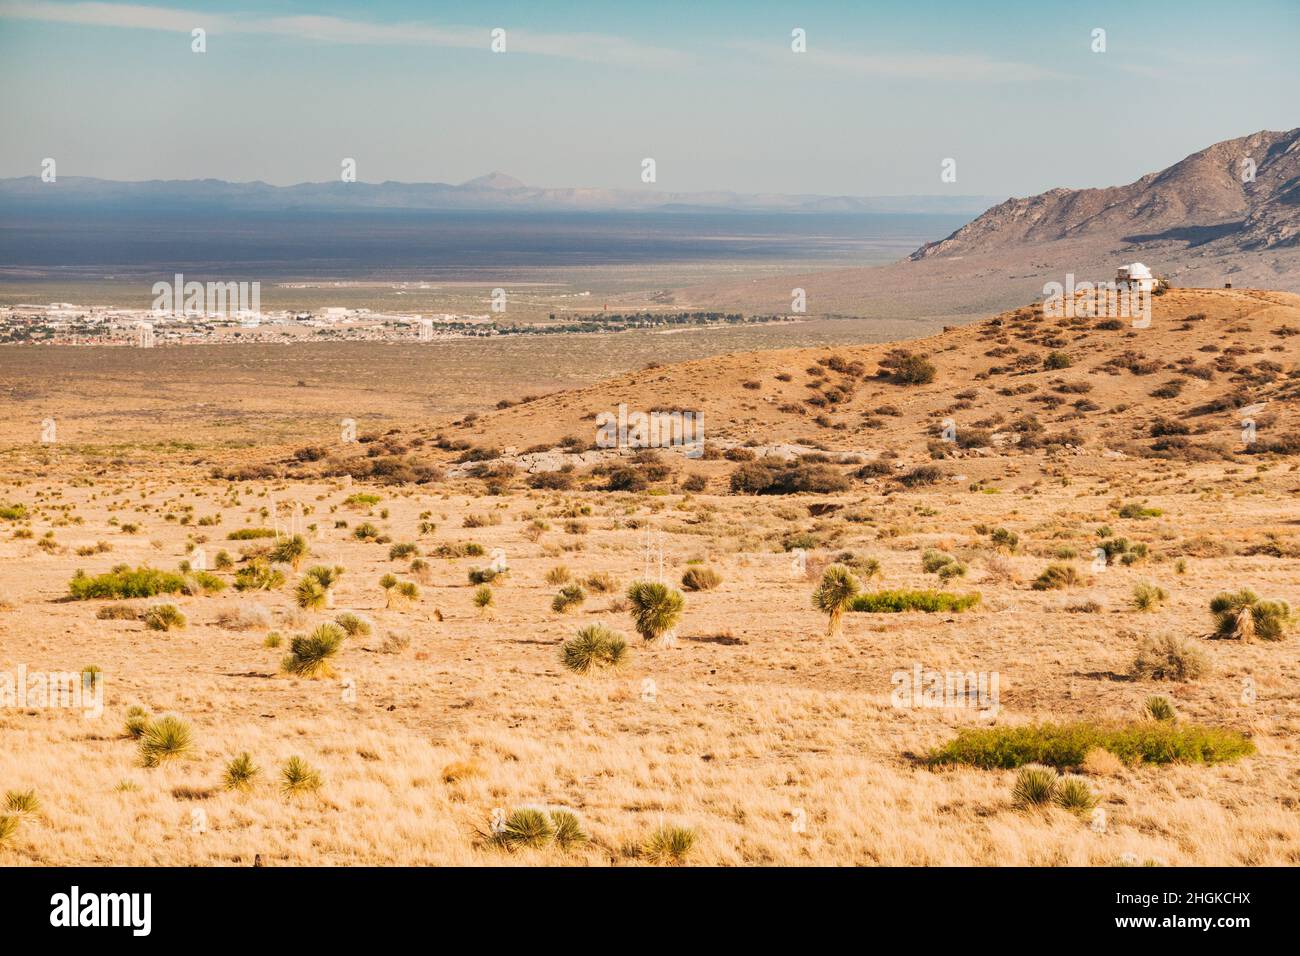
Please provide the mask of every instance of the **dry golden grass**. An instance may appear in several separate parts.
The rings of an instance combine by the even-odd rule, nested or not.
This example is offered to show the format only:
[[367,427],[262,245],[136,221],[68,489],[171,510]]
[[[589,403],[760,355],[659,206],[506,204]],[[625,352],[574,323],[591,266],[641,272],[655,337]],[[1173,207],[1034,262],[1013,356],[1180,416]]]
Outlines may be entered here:
[[[179,463],[153,449],[169,439],[166,422],[154,422],[117,465],[69,449],[50,466],[44,452],[10,447],[0,504],[25,503],[32,517],[0,524],[0,672],[101,670],[106,709],[99,720],[61,709],[0,707],[0,788],[37,791],[43,809],[0,846],[0,864],[250,864],[257,853],[268,864],[647,865],[642,848],[660,827],[687,827],[697,835],[686,864],[1109,865],[1129,855],[1176,865],[1296,865],[1300,860],[1295,784],[1300,769],[1296,642],[1208,641],[1210,598],[1243,587],[1297,604],[1296,466],[1287,459],[1187,463],[1086,456],[996,456],[962,461],[972,479],[905,490],[890,482],[859,482],[840,495],[734,497],[711,494],[533,491],[515,479],[504,495],[485,495],[479,479],[399,487],[335,480],[221,482],[206,477],[210,460],[237,452],[203,445]],[[1058,808],[1026,815],[1011,800],[1014,771],[926,768],[918,759],[962,728],[989,722],[972,709],[896,708],[891,675],[922,668],[1000,674],[999,726],[1050,720],[1138,720],[1151,694],[1169,696],[1182,722],[1233,727],[1251,735],[1257,754],[1217,766],[1128,766],[1094,753],[1083,766],[1107,816],[1104,830]],[[100,573],[119,563],[175,569],[199,537],[209,559],[267,543],[225,540],[230,530],[268,525],[271,500],[303,503],[312,564],[343,565],[332,609],[304,613],[293,602],[294,574],[277,590],[167,597],[189,620],[186,629],[161,634],[134,620],[97,620],[100,601],[64,601],[75,570]],[[870,589],[937,587],[920,560],[926,548],[945,549],[970,569],[943,588],[983,595],[967,613],[845,614],[843,639],[832,641],[810,599],[819,570],[847,550],[882,565]],[[720,587],[690,593],[674,646],[647,645],[634,634],[621,590],[646,574],[645,531],[661,531],[665,580],[674,585],[694,559],[720,572]],[[347,610],[374,620],[374,633],[345,641],[334,680],[300,680],[280,672],[290,639]],[[592,840],[579,846],[504,850],[491,841],[494,811],[571,809]],[[1181,684],[1128,677],[1140,637],[1155,632],[1195,639],[1213,666],[1205,678]],[[1034,591],[1029,584],[1053,560],[1086,564],[1102,525],[1150,550],[1145,561],[1088,573],[1089,584],[1063,591]],[[149,769],[122,727],[130,705],[184,718],[195,738],[190,754]],[[594,622],[628,635],[626,667],[578,677],[560,663],[561,643]],[[410,579],[408,564],[351,534],[365,520],[396,542],[416,542],[428,566],[415,603],[386,609],[381,575]],[[579,583],[605,573],[621,584],[562,616],[550,610],[557,564]],[[480,613],[467,572],[486,566],[494,547],[508,555],[509,572],[492,581],[493,614]],[[320,790],[286,798],[280,770],[295,755],[321,773]],[[245,751],[262,770],[247,792],[223,789],[226,764]],[[1139,580],[1163,586],[1170,599],[1146,614],[1128,600]],[[803,572],[781,542],[797,532],[815,536]],[[438,545],[479,542],[484,556],[436,557]],[[1015,551],[996,551],[987,530],[1003,526],[1020,537]],[[1118,504],[1140,499],[1161,515],[1123,519]],[[342,503],[361,489],[382,499],[357,510]],[[913,436],[906,460],[924,462],[924,441]],[[111,553],[76,554],[99,540],[113,543]],[[719,483],[733,463],[706,461]],[[994,495],[971,487],[977,465]],[[875,451],[874,436],[852,435],[859,447]],[[264,646],[268,629],[284,635],[280,647]],[[468,515],[497,518],[467,529]]]

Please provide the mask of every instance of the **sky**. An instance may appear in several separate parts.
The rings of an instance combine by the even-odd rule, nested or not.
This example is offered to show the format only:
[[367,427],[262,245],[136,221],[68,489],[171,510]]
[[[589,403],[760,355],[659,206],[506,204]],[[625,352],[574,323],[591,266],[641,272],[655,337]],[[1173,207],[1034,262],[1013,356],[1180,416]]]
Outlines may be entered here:
[[[533,185],[863,195],[955,193],[998,197],[1126,183],[1224,138],[1300,126],[1300,1],[1262,0],[1238,6],[1192,0],[1173,2],[835,2],[558,0],[491,3],[383,0],[368,3],[218,0],[139,3],[0,0],[0,177],[39,175],[43,158],[55,158],[59,175],[129,180],[210,178],[278,184],[339,179],[343,158],[353,158],[360,181],[459,182],[496,170]],[[644,158],[655,159],[655,184],[641,182]],[[206,53],[192,52],[194,28],[206,30]],[[942,181],[943,160],[955,159],[956,182]],[[505,52],[492,52],[492,30],[504,29]],[[806,52],[792,50],[795,29],[805,31]],[[1105,52],[1094,52],[1096,29],[1105,30]]]

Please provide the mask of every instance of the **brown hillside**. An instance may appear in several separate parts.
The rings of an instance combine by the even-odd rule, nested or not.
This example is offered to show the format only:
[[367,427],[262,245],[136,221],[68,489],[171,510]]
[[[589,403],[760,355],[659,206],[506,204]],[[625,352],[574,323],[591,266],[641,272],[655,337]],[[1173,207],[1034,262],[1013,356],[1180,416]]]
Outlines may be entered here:
[[[1155,298],[1151,327],[1137,330],[1126,320],[1044,318],[1038,309],[1028,307],[901,345],[788,350],[729,355],[630,373],[591,387],[547,396],[443,431],[483,447],[524,449],[557,444],[568,435],[592,443],[595,416],[624,402],[632,409],[702,411],[706,439],[766,445],[796,442],[825,449],[929,457],[927,446],[946,417],[954,420],[962,446],[988,436],[988,448],[949,449],[954,456],[979,456],[995,449],[1015,454],[1076,432],[1084,449],[1142,452],[1163,456],[1217,455],[1241,448],[1240,406],[1265,403],[1255,418],[1260,442],[1287,441],[1300,395],[1300,295],[1243,290],[1175,290]],[[937,370],[931,384],[906,385],[880,373],[881,363],[897,347],[925,356]],[[1181,422],[1190,434],[1152,436],[1162,418]],[[1024,440],[1024,418],[1043,425],[1037,441]],[[1053,369],[1046,364],[1050,354],[1067,356],[1069,367]]]

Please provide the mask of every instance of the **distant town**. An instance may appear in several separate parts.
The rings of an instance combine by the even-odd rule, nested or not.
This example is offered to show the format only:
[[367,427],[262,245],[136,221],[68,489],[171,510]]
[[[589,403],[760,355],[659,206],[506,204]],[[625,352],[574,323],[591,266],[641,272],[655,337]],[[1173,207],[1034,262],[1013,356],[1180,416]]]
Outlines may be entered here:
[[294,343],[328,341],[422,341],[520,335],[607,333],[643,329],[668,329],[801,321],[803,316],[787,315],[746,316],[738,313],[706,312],[599,314],[581,317],[550,315],[549,320],[524,323],[502,321],[502,316],[466,314],[411,315],[376,312],[366,308],[329,307],[310,311],[161,312],[157,311],[60,303],[0,306],[0,345],[157,347],[162,346],[245,343]]

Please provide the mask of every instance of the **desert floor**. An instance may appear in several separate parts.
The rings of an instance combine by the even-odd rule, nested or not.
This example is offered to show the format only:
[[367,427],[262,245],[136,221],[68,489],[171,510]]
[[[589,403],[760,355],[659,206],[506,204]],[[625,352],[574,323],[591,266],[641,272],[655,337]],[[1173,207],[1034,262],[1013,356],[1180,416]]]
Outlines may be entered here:
[[[1248,586],[1268,597],[1295,598],[1297,558],[1242,553],[1271,534],[1286,542],[1296,535],[1294,466],[1247,472],[1227,464],[1168,467],[1137,475],[1112,462],[1066,480],[1043,478],[991,494],[950,486],[913,491],[776,498],[518,491],[500,497],[440,486],[369,488],[344,481],[221,483],[192,470],[105,469],[74,479],[26,477],[0,484],[0,504],[26,503],[29,522],[0,522],[0,672],[103,670],[104,714],[97,719],[54,708],[0,709],[0,790],[36,790],[42,804],[0,848],[0,864],[250,864],[258,853],[266,865],[639,863],[636,849],[661,823],[694,829],[691,864],[1109,865],[1122,861],[1238,865],[1300,863],[1297,644],[1200,640],[1214,671],[1195,683],[1154,682],[1126,677],[1141,634],[1200,636],[1211,630],[1207,604],[1218,590]],[[1123,766],[1088,778],[1107,814],[1104,829],[1060,809],[1024,811],[1011,800],[1014,771],[928,770],[917,759],[964,726],[989,722],[973,710],[892,707],[892,673],[923,668],[999,673],[1002,724],[1071,719],[1138,719],[1147,696],[1168,695],[1182,719],[1249,732],[1259,753],[1221,766]],[[208,556],[255,542],[225,541],[229,531],[271,523],[261,512],[276,500],[281,524],[294,501],[303,503],[314,562],[344,565],[333,612],[300,612],[292,600],[293,573],[281,590],[170,598],[190,620],[186,629],[160,634],[135,621],[96,620],[101,601],[64,600],[76,569],[99,573],[120,562],[174,569],[196,541]],[[844,549],[880,560],[883,587],[936,586],[920,566],[921,548],[946,547],[971,567],[946,589],[982,592],[982,605],[963,614],[847,614],[843,640],[827,639],[825,618],[809,602],[821,564]],[[408,565],[349,535],[364,520],[428,555],[439,543],[470,542],[504,550],[511,567],[488,614],[475,609],[467,572],[488,558],[433,558],[418,603],[386,610],[378,578]],[[676,646],[643,645],[618,602],[630,581],[660,573],[673,584],[696,558],[722,573],[717,590],[689,593]],[[285,649],[263,646],[270,629],[289,637],[347,608],[373,620],[373,635],[348,639],[334,681],[280,675]],[[504,851],[486,842],[494,809],[569,807],[593,839],[581,849]],[[150,769],[122,726],[128,705],[182,716],[195,732],[191,755]],[[559,645],[592,621],[624,631],[632,645],[624,668],[581,677],[560,666]],[[566,614],[552,612],[547,572],[563,564],[577,581],[605,571],[620,585]],[[1149,561],[1090,573],[1086,550],[1098,526],[1151,546]],[[1067,591],[1033,591],[1028,584],[1063,546],[1080,548],[1087,585]],[[278,768],[296,754],[322,773],[316,796],[281,796]],[[222,789],[226,761],[246,750],[263,771],[250,793]],[[1019,553],[999,560],[975,525],[1004,526],[1021,535]],[[1129,594],[1138,581],[1158,582],[1171,596],[1157,612],[1134,611]],[[781,541],[804,530],[819,541],[801,575]],[[1139,497],[1163,516],[1119,519],[1116,503]],[[246,631],[216,623],[233,606],[254,618]],[[376,505],[350,507],[343,500],[364,489],[382,497]],[[103,540],[112,551],[86,556],[74,550]],[[1067,611],[1091,599],[1102,607],[1088,614]],[[815,503],[843,506],[813,518]]]

